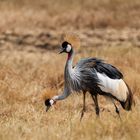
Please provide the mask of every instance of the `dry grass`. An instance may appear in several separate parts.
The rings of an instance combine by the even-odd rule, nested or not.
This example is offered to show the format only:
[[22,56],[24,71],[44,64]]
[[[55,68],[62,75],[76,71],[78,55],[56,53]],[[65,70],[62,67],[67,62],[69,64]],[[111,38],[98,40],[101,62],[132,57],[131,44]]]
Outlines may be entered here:
[[80,112],[82,108],[82,96],[73,94],[69,98],[64,101],[59,102],[47,113],[45,112],[44,99],[46,94],[60,94],[63,88],[62,81],[63,83],[63,72],[65,60],[65,56],[59,55],[53,52],[42,53],[38,51],[33,52],[12,50],[11,51],[7,50],[1,52],[0,57],[0,127],[0,140],[23,139],[28,139],[41,140],[45,139],[50,140],[69,139],[73,140],[74,139],[88,140],[93,139],[118,139],[129,140],[133,139],[138,140],[140,136],[140,130],[139,132],[140,122],[140,117],[139,119],[140,111],[140,103],[139,98],[140,94],[140,90],[139,86],[140,82],[140,68],[139,57],[140,53],[139,48],[131,47],[105,47],[103,48],[88,48],[81,51],[83,52],[76,55],[76,61],[81,57],[96,56],[100,57],[106,60],[121,69],[125,76],[126,81],[128,82],[134,94],[136,102],[136,105],[131,112],[126,112],[123,110],[121,110],[122,121],[121,122],[115,113],[113,106],[109,104],[102,98],[100,98],[100,102],[101,110],[105,109],[101,113],[100,119],[97,119],[95,115],[94,109],[92,105],[92,101],[88,95],[87,102],[87,111],[84,118],[82,122],[79,121],[80,116]]

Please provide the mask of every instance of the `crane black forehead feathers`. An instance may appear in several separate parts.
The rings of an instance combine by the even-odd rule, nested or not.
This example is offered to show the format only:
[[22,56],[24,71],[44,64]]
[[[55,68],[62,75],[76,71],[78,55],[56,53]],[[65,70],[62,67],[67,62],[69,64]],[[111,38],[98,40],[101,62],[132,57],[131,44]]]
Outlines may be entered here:
[[45,105],[48,106],[50,105],[50,101],[49,103],[50,99],[46,99],[45,101]]
[[69,44],[72,45],[66,41],[65,40],[62,44],[63,49],[64,48]]

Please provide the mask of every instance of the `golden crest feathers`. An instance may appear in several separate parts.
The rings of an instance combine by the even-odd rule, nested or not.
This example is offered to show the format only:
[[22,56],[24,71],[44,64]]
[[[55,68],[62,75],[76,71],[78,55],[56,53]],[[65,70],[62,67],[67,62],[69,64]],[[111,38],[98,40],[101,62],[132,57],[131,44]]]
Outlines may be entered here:
[[78,35],[74,33],[68,33],[64,35],[63,40],[69,42],[72,46],[73,47],[77,49],[81,48],[80,47],[80,39]]
[[51,99],[53,96],[57,95],[57,90],[53,88],[48,88],[43,90],[41,95],[40,98],[42,100]]

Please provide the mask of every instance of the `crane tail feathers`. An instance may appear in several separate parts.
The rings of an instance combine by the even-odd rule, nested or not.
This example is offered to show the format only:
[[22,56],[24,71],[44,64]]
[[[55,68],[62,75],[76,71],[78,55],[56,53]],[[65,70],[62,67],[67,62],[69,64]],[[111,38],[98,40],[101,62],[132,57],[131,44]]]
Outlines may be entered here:
[[121,102],[120,100],[120,102],[123,108],[124,109],[128,111],[130,111],[132,109],[133,99],[133,95],[128,85],[126,83],[126,85],[128,89],[128,91],[127,95],[128,93],[127,98],[125,102]]

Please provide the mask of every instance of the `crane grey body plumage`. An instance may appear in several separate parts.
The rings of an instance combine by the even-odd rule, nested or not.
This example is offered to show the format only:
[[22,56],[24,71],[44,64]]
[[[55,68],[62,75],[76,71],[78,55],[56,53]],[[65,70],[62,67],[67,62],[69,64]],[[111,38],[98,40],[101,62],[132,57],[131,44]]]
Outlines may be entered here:
[[[64,90],[62,94],[58,96],[55,96],[51,99],[46,101],[45,104],[49,106],[50,105],[51,106],[54,102],[58,100],[62,100],[68,97],[73,91],[79,92],[83,91],[84,95],[83,102],[84,100],[84,104],[81,117],[82,119],[85,109],[85,93],[88,92],[90,93],[93,100],[94,100],[95,106],[96,114],[99,115],[99,109],[97,96],[98,94],[110,97],[112,100],[115,106],[117,114],[118,113],[119,113],[117,106],[115,104],[114,99],[120,102],[123,108],[127,110],[131,110],[132,98],[132,94],[128,86],[123,80],[123,76],[121,72],[118,69],[111,65],[104,62],[103,60],[95,58],[89,58],[81,59],[73,68],[73,63],[74,51],[70,43],[66,42],[63,42],[62,47],[62,51],[60,52],[64,52],[68,53],[68,57],[66,62],[64,74]],[[48,102],[49,100],[50,104]]]

